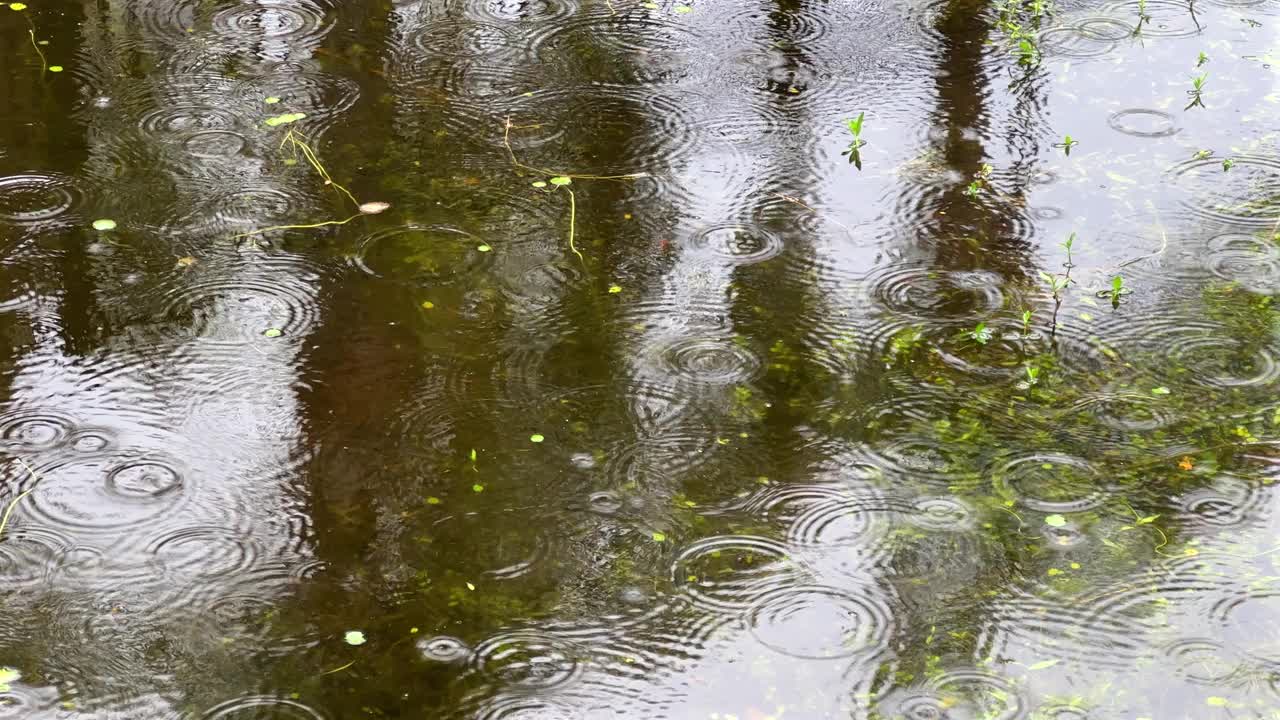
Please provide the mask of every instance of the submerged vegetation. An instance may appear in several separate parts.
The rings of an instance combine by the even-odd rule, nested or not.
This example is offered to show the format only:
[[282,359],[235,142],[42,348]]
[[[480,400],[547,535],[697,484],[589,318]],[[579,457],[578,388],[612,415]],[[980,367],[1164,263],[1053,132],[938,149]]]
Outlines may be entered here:
[[1280,609],[1273,513],[1280,458],[1280,152],[1270,38],[1254,29],[1275,7],[1228,2],[845,4],[499,2],[454,4],[210,1],[0,9],[7,94],[0,157],[1,450],[10,457],[0,490],[0,715],[203,718],[797,718],[1049,720],[1169,718],[1273,720]]

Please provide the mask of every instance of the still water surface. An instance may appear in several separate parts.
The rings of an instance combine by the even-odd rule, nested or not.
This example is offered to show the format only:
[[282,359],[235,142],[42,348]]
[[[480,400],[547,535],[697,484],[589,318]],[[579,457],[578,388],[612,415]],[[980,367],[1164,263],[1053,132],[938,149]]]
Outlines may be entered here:
[[[1280,478],[1280,142],[1280,2],[1272,0],[1061,1],[1032,33],[1041,62],[1021,67],[992,6],[970,0],[741,0],[639,3],[632,0],[31,0],[27,9],[0,11],[0,500],[11,511],[0,550],[0,718],[216,720],[386,718],[1071,720],[1280,717],[1280,551],[1274,482]],[[865,114],[858,168],[844,155],[857,114]],[[1198,106],[1187,108],[1193,77],[1208,72]]]

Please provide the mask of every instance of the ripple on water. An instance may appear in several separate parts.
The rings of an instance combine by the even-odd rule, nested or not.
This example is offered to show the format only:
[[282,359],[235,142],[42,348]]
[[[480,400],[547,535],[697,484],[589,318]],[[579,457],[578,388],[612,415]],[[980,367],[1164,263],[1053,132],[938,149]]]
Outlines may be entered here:
[[974,529],[976,525],[976,513],[970,505],[954,497],[944,496],[918,498],[912,503],[911,510],[906,516],[907,522],[927,530],[947,532],[962,532]]
[[243,1],[212,15],[212,28],[215,33],[236,43],[245,43],[247,48],[260,48],[263,43],[281,43],[287,41],[300,46],[314,43],[329,31],[333,23],[327,16],[327,10],[311,0],[255,0],[251,2]]
[[56,173],[27,173],[0,177],[0,222],[34,226],[40,226],[48,224],[69,225],[78,222],[76,211],[83,203],[83,196],[73,179]]
[[[301,112],[307,116],[301,123],[314,148],[317,137],[343,114],[354,106],[360,97],[360,85],[350,78],[324,71],[308,63],[285,63],[273,67],[270,72],[243,78],[231,88],[231,101],[235,107],[261,108],[262,119],[281,112]],[[280,103],[272,105],[262,104],[267,97],[279,97]]]
[[1122,110],[1111,115],[1108,119],[1108,125],[1113,129],[1128,135],[1147,138],[1166,137],[1178,133],[1180,129],[1172,115],[1161,110],[1134,108]]
[[1038,453],[1016,458],[1003,463],[993,471],[993,480],[996,490],[1003,496],[1031,509],[1047,513],[1077,512],[1097,508],[1106,500],[1107,491],[1097,470],[1085,460],[1071,456],[1057,453]]
[[[1090,374],[1103,370],[1115,353],[1096,341],[1087,340],[1069,332],[1058,333],[1055,337],[1036,329],[1024,336],[1020,326],[993,324],[987,328],[994,334],[986,343],[979,343],[972,338],[970,325],[933,326],[925,330],[924,334],[943,363],[964,374],[980,378],[1003,379],[1024,377],[1029,360],[1045,356],[1053,356],[1055,371],[1060,374]],[[885,355],[891,352],[890,348],[884,348]]]
[[260,553],[257,544],[248,536],[220,526],[187,526],[159,535],[150,541],[146,551],[170,580],[182,583],[197,581],[202,583],[235,576],[244,573],[255,564]]
[[[476,573],[497,579],[508,580],[530,574],[548,561],[548,538],[535,521],[510,513],[495,514],[472,512],[448,516],[433,523],[431,527],[430,545],[423,547],[421,538],[406,538],[406,542],[418,544],[416,552],[424,558],[439,557],[440,548],[466,549],[466,553],[457,553],[448,565],[466,576]],[[416,550],[410,549],[405,553],[411,556]]]
[[1225,329],[1204,326],[1200,327],[1182,327],[1181,331],[1160,340],[1173,364],[1173,372],[1187,374],[1195,383],[1214,388],[1234,388],[1271,385],[1280,375],[1280,364],[1277,360],[1275,349],[1266,344],[1258,345],[1231,337]]
[[674,378],[698,384],[713,385],[731,385],[749,382],[762,371],[761,361],[748,349],[728,338],[723,339],[690,337],[676,339],[663,343],[658,351],[659,362]]
[[210,271],[202,275],[187,274],[175,275],[172,280],[175,285],[164,290],[162,318],[171,324],[170,331],[184,338],[193,336],[214,340],[261,343],[263,332],[275,328],[285,337],[297,337],[314,327],[319,318],[319,303],[315,297],[315,275],[295,268],[295,272],[274,274],[226,273]]
[[1069,25],[1050,28],[1040,34],[1038,46],[1045,56],[1084,59],[1103,56],[1115,50],[1124,39],[1132,36],[1133,26],[1120,20],[1104,18],[1091,18]]
[[856,594],[834,587],[811,585],[798,585],[774,590],[762,596],[746,615],[748,625],[753,636],[764,645],[784,655],[804,659],[831,659],[857,656],[865,661],[873,658],[883,649],[890,631],[892,615],[887,602],[875,595],[872,589]]
[[1177,418],[1175,414],[1169,410],[1155,397],[1134,392],[1106,392],[1088,395],[1073,406],[1073,411],[1087,413],[1097,418],[1104,426],[1123,432],[1143,432],[1157,429],[1172,424]]
[[0,440],[7,449],[34,452],[49,450],[60,446],[67,442],[76,427],[76,420],[55,410],[34,408],[16,410],[0,415]]
[[1194,5],[1175,0],[1125,0],[1106,6],[1103,10],[1104,14],[1132,24],[1137,29],[1140,14],[1145,13],[1147,20],[1141,24],[1140,35],[1146,37],[1185,37],[1200,34],[1203,30],[1207,16],[1196,12]]
[[[677,167],[694,150],[698,123],[691,104],[683,94],[652,88],[619,85],[597,84],[584,87],[574,86],[535,90],[531,96],[520,98],[512,115],[513,123],[523,126],[536,126],[521,133],[531,144],[541,137],[562,133],[568,138],[588,138],[583,143],[541,142],[521,153],[521,162],[536,167],[569,168],[577,175],[618,175],[638,173],[658,174],[664,167]],[[604,138],[630,137],[624,148],[603,146]]]
[[532,49],[544,66],[566,69],[566,75],[577,78],[588,78],[603,82],[658,84],[678,81],[695,72],[695,63],[709,61],[711,57],[688,24],[674,22],[653,13],[625,13],[611,16],[578,14],[564,22],[550,23],[532,29]]
[[1213,237],[1208,244],[1208,268],[1213,275],[1222,279],[1238,283],[1247,290],[1263,294],[1280,292],[1280,247],[1256,235],[1241,233],[1226,233]]
[[1239,660],[1217,640],[1208,638],[1183,638],[1167,645],[1164,650],[1175,672],[1193,682],[1206,685],[1216,685],[1229,684],[1239,669]]
[[784,251],[783,239],[762,227],[753,225],[721,224],[699,229],[682,245],[693,258],[711,262],[715,264],[742,265],[754,264],[774,258]]
[[588,720],[588,714],[562,698],[548,697],[518,697],[506,696],[487,700],[472,717],[476,720]]
[[433,637],[420,639],[416,643],[416,647],[423,658],[428,661],[445,664],[464,663],[472,657],[472,649],[462,641],[454,637],[441,635]]
[[[59,561],[74,544],[71,539],[51,529],[38,526],[29,527],[21,520],[21,515],[15,512],[10,518],[3,541],[0,545],[0,582],[5,587],[26,587],[41,583],[57,565]],[[8,507],[13,498],[5,498],[2,507]]]
[[470,18],[502,24],[506,23],[539,24],[564,19],[574,14],[579,4],[574,0],[452,0],[464,6],[464,11]]
[[1203,486],[1194,488],[1181,495],[1178,499],[1184,513],[1179,517],[1195,523],[1212,527],[1228,527],[1257,522],[1261,510],[1268,501],[1267,493],[1258,484],[1230,474],[1220,474]]
[[1190,211],[1215,221],[1255,227],[1272,227],[1280,218],[1280,161],[1270,157],[1242,154],[1232,156],[1234,164],[1230,172],[1223,172],[1221,160],[1212,158],[1188,161],[1172,167],[1166,174],[1167,181],[1180,193],[1182,202]]
[[19,682],[6,683],[4,692],[0,692],[0,720],[25,720],[53,718],[62,716],[63,712],[55,709],[59,693],[53,688],[38,688]]
[[791,558],[785,545],[762,537],[739,535],[728,535],[701,539],[682,549],[671,566],[671,579],[695,605],[716,612],[738,612],[746,610],[768,592],[791,585],[801,576],[798,566]]
[[930,320],[980,318],[999,311],[1005,303],[999,276],[985,271],[954,271],[938,270],[929,266],[890,265],[875,268],[868,279],[873,300],[890,311],[915,318]]
[[873,496],[854,498],[838,496],[807,504],[797,513],[787,529],[787,539],[795,547],[822,550],[865,548],[869,550],[875,548],[874,540],[883,516],[894,509],[894,505],[885,499]]
[[173,460],[161,457],[117,455],[117,456],[72,458],[53,467],[41,469],[41,475],[56,478],[56,482],[43,483],[26,501],[26,509],[41,522],[55,528],[68,528],[79,534],[90,532],[114,533],[124,530],[135,530],[163,520],[189,502],[198,489],[194,476]]
[[360,241],[358,254],[355,260],[358,267],[369,275],[421,287],[429,287],[458,282],[473,275],[480,274],[492,264],[495,251],[485,240],[458,228],[441,225],[404,225],[380,230],[366,236]]
[[559,636],[536,629],[523,629],[500,633],[485,640],[477,645],[472,656],[472,666],[483,675],[505,687],[528,691],[544,692],[562,689],[575,683],[582,675],[586,652],[574,643]]
[[1275,620],[1280,610],[1280,593],[1273,591],[1238,592],[1221,600],[1213,607],[1212,618],[1221,625],[1223,647],[1255,660],[1270,667],[1280,664],[1280,629]]
[[1014,720],[1023,716],[1027,707],[1027,702],[1021,691],[1007,678],[977,670],[953,670],[941,674],[922,684],[892,690],[874,705],[878,716],[898,720],[942,720],[948,718],[983,718],[987,720]]
[[200,720],[325,720],[325,716],[315,709],[298,701],[270,695],[250,695],[227,701],[209,709],[200,715]]

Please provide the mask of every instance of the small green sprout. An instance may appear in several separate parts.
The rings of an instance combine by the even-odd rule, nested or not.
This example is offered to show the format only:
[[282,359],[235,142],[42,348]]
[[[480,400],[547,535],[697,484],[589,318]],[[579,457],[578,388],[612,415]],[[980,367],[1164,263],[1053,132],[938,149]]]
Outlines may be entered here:
[[1023,311],[1021,318],[1022,320],[1022,334],[1024,338],[1030,335],[1030,323],[1032,316],[1032,312],[1029,308]]
[[1209,57],[1202,50],[1198,55],[1196,66],[1197,68],[1202,66],[1209,61]]
[[847,149],[841,153],[849,157],[849,162],[861,171],[861,166],[860,149],[868,142],[860,137],[863,127],[865,112],[860,112],[857,118],[846,121],[847,126],[853,137]]
[[1054,144],[1054,147],[1059,147],[1064,150],[1064,154],[1069,156],[1072,147],[1078,144],[1078,141],[1074,139],[1068,133],[1064,138],[1062,142]]
[[1230,158],[1225,158],[1222,162],[1223,171],[1225,172],[1231,170],[1235,163],[1234,159]]
[[1199,107],[1204,108],[1202,97],[1205,85],[1207,81],[1208,72],[1192,78],[1192,89],[1186,92],[1191,99],[1188,105],[1184,107],[1184,111],[1195,107]]

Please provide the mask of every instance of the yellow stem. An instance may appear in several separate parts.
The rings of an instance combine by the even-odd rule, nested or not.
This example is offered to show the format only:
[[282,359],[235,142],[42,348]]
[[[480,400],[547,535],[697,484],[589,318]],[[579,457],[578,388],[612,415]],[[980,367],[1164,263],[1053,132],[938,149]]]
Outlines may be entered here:
[[40,49],[36,40],[35,35],[34,26],[28,17],[28,23],[32,25],[29,31],[29,36],[33,47],[41,59],[42,65],[42,75],[47,71],[47,61],[43,53]]
[[[12,500],[8,505],[0,521],[0,538],[2,538],[4,531],[8,524],[11,515],[19,501],[31,493],[35,488],[33,484],[33,487],[21,493]],[[35,481],[35,483],[39,483],[40,477],[27,463],[20,458],[16,460],[31,474]]]
[[361,212],[357,214],[340,221],[327,221],[310,224],[300,224],[275,226],[259,229],[233,236],[231,239],[236,240],[261,234],[277,230],[296,229],[310,229],[334,225],[343,225],[361,216]]
[[570,217],[569,245],[572,252],[579,257],[579,258],[585,269],[585,259],[581,253],[577,250],[574,243],[576,214],[576,201],[574,193],[571,189],[566,188],[570,196],[570,206],[571,210]]

